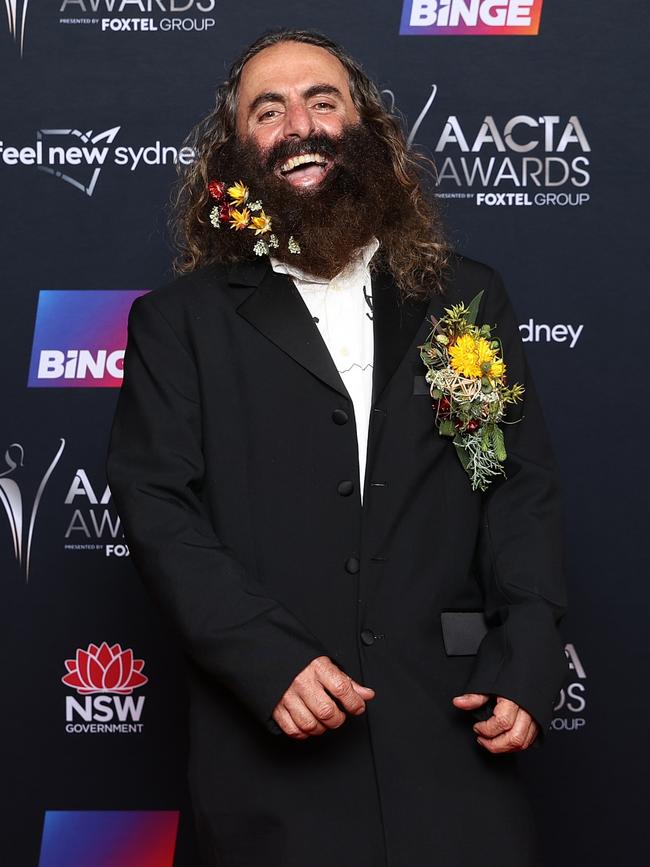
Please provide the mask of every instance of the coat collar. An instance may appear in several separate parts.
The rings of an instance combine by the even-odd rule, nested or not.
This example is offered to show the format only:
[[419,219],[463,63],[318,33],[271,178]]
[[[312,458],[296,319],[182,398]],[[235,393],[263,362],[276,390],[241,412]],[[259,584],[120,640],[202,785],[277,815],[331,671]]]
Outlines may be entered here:
[[[311,373],[338,393],[350,399],[349,395],[319,331],[292,280],[273,271],[268,262],[261,260],[257,262],[237,264],[229,270],[229,284],[233,287],[253,288],[237,306],[237,312],[261,333]],[[372,275],[374,350],[372,406],[375,406],[413,341],[424,320],[429,305],[429,301],[412,301],[400,302],[397,289],[389,274],[381,271]]]

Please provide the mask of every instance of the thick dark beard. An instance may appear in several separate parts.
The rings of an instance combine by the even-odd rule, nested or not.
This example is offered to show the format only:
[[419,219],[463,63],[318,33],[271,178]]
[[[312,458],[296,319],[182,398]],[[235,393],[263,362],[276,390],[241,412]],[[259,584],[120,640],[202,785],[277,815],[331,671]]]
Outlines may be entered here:
[[[376,236],[380,241],[385,231],[393,230],[400,219],[407,217],[408,201],[396,179],[388,149],[365,124],[346,126],[338,139],[318,134],[305,139],[286,139],[265,153],[251,139],[230,141],[221,148],[211,176],[231,183],[241,179],[249,188],[251,201],[261,199],[265,212],[272,218],[272,228],[279,241],[279,247],[271,251],[274,257],[314,276],[330,280],[349,263],[355,253]],[[273,169],[290,157],[316,151],[332,158],[336,161],[317,188],[298,189],[275,175]],[[250,230],[235,231],[223,226],[216,240],[221,260],[233,262],[257,258],[252,250],[256,238]],[[286,245],[291,235],[300,244],[301,254],[292,254]]]

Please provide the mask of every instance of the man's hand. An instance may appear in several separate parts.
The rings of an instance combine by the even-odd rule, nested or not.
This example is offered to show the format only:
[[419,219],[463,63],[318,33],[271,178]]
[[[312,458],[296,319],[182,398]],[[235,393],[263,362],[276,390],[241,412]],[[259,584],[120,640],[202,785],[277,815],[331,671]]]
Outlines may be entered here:
[[[498,696],[493,714],[488,720],[476,723],[473,727],[474,732],[478,734],[477,742],[493,754],[525,750],[533,743],[539,731],[539,726],[530,714],[511,700]],[[474,710],[486,703],[491,696],[483,694],[465,694],[454,698],[453,703],[456,707],[466,710]]]
[[375,691],[358,683],[340,669],[325,655],[315,659],[296,676],[274,709],[272,717],[285,734],[296,739],[304,739],[313,735],[319,735],[330,729],[338,728],[345,721],[346,715],[337,702],[349,713],[359,715],[365,711],[365,703],[375,697]]

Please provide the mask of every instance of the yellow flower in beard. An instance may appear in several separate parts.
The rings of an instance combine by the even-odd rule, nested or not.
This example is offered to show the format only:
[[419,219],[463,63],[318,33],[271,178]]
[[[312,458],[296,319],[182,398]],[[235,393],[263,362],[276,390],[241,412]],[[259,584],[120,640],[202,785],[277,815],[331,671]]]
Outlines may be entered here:
[[264,234],[271,231],[272,226],[270,217],[262,210],[258,215],[252,218],[249,228],[254,229],[256,235]]
[[231,227],[237,230],[245,229],[250,224],[250,211],[246,208],[242,211],[241,211],[234,208],[230,210],[230,223]]
[[240,206],[244,204],[247,200],[249,195],[248,189],[242,181],[238,181],[227,189],[227,194],[232,200],[235,205]]

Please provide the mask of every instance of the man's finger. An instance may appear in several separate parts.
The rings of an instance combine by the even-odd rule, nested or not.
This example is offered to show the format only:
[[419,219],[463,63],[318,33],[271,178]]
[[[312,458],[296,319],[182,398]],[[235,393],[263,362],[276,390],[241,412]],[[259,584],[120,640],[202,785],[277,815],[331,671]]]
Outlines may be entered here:
[[497,701],[492,715],[488,720],[477,723],[472,727],[474,731],[484,737],[492,738],[497,736],[512,729],[518,716],[519,706],[511,701],[503,699]]
[[526,742],[524,745],[523,749],[527,749],[535,740],[537,736],[539,731],[539,727],[536,721],[532,719],[529,731]]
[[346,719],[346,715],[341,710],[336,703],[320,686],[319,688],[307,697],[304,701],[308,709],[319,722],[328,729],[334,729],[340,727]]
[[489,695],[483,694],[464,694],[453,698],[453,704],[457,707],[464,710],[472,710],[481,706],[487,702],[489,698]]
[[351,683],[353,688],[357,693],[364,701],[368,701],[375,697],[375,690],[369,687],[364,686],[353,679],[351,679]]
[[365,710],[365,701],[355,689],[351,678],[335,667],[335,671],[324,672],[321,678],[322,685],[330,694],[335,699],[340,703],[347,712],[357,715],[361,713]]
[[502,753],[520,751],[524,749],[526,744],[530,726],[532,720],[530,716],[527,712],[520,709],[517,715],[515,722],[510,730],[502,734],[492,738],[486,738],[480,737],[476,740],[490,752],[495,753]]
[[282,704],[289,713],[293,721],[300,730],[305,734],[309,736],[323,734],[327,729],[314,715],[310,709],[300,696],[296,695],[293,691],[288,691],[283,698]]
[[290,737],[297,739],[306,739],[308,736],[297,727],[289,713],[282,705],[278,704],[272,713],[273,718],[283,732]]

